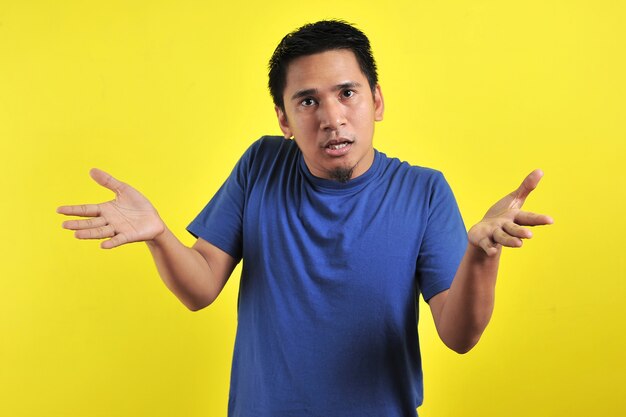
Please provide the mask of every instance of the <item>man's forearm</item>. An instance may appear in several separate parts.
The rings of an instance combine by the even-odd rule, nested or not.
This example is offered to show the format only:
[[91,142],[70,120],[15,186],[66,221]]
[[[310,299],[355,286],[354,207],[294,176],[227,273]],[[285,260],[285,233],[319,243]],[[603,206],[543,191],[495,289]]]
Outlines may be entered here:
[[495,287],[501,249],[494,255],[488,257],[482,249],[469,244],[465,254],[458,269],[451,287],[447,294],[439,315],[439,323],[436,323],[437,329],[441,338],[448,347],[460,353],[464,353],[468,351],[478,342],[490,319],[494,308],[495,292]]
[[183,304],[191,310],[198,310],[210,304],[217,296],[222,288],[213,273],[207,259],[199,252],[182,244],[174,234],[166,227],[165,231],[155,239],[146,242],[151,252],[160,275],[165,284],[179,299]]

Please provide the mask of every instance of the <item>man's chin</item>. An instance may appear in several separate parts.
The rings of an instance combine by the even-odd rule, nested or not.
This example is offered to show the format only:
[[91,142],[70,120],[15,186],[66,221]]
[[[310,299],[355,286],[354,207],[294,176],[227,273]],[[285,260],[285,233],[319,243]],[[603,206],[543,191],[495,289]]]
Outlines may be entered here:
[[341,183],[346,183],[352,178],[354,167],[349,168],[345,167],[337,167],[329,171],[329,175],[330,179],[335,180]]

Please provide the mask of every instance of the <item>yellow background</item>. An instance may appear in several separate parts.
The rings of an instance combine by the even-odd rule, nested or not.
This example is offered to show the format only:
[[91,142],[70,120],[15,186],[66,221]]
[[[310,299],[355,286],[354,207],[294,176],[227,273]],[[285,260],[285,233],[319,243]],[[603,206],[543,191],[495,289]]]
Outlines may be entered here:
[[89,167],[100,167],[137,187],[152,200],[172,230],[189,245],[193,240],[183,229],[219,187],[244,149],[260,135],[279,133],[266,85],[266,63],[281,36],[303,23],[336,16],[355,23],[371,37],[387,107],[384,121],[377,125],[375,146],[389,155],[442,170],[453,188],[468,226],[477,221],[490,204],[515,187],[530,170],[540,166],[547,175],[527,203],[528,209],[552,214],[557,224],[540,230],[521,250],[507,250],[503,256],[494,317],[480,344],[465,357],[449,352],[435,336],[430,314],[423,314],[421,324],[426,393],[422,416],[625,416],[626,279],[624,266],[626,130],[624,126],[626,87],[626,8],[621,1],[419,1],[377,2],[322,0],[313,2],[91,1],[0,1],[0,224],[0,416],[225,416],[236,311],[239,268],[216,303],[198,314],[187,311],[160,281],[143,243],[103,252],[96,242],[77,241],[61,228],[57,205],[103,201],[112,197],[88,178]]

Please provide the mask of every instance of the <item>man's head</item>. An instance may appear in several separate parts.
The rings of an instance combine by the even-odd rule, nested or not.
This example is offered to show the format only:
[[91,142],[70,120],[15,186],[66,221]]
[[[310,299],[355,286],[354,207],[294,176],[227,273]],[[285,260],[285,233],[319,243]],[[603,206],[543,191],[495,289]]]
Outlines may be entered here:
[[366,172],[374,161],[373,137],[375,121],[382,120],[384,107],[381,89],[377,82],[376,68],[367,39],[364,34],[346,23],[337,21],[324,21],[305,26],[286,36],[277,48],[270,62],[270,87],[275,103],[275,108],[280,128],[286,138],[293,138],[302,152],[304,161],[312,174],[317,177],[345,182]]
[[275,105],[284,110],[284,91],[286,83],[286,75],[289,64],[295,59],[302,56],[310,55],[331,50],[347,49],[353,52],[361,70],[367,79],[372,92],[378,82],[377,68],[368,39],[364,33],[345,22],[340,20],[325,20],[314,23],[307,24],[290,33],[283,38],[275,50],[269,62],[269,89]]

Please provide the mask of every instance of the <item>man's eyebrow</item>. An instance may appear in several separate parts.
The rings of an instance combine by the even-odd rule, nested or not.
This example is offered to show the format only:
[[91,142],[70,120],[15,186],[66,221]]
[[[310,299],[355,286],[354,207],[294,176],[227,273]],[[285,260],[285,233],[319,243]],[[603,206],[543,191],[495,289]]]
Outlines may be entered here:
[[355,81],[351,81],[339,84],[333,88],[334,91],[343,90],[345,89],[358,88],[362,86],[361,84]]
[[317,89],[311,88],[313,89],[306,89],[295,92],[291,98],[291,100],[292,100],[305,97],[307,96],[314,95],[318,93]]
[[[302,98],[308,96],[315,95],[318,93],[318,89],[313,88],[301,90],[296,92],[292,95],[291,100]],[[354,81],[351,81],[338,84],[332,88],[333,91],[337,91],[354,88],[358,88],[362,86],[360,83]]]

